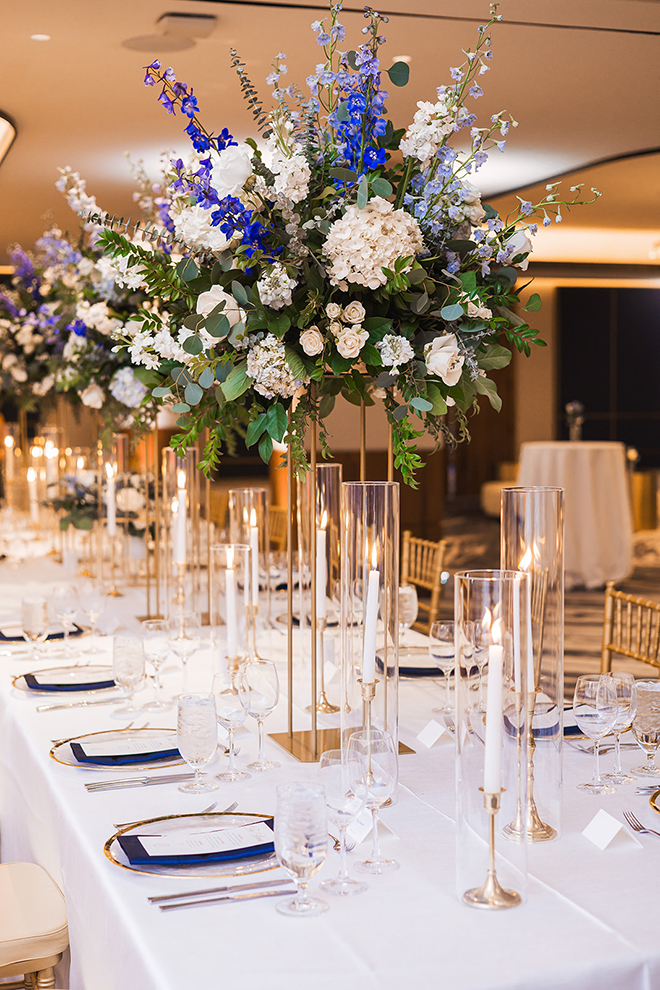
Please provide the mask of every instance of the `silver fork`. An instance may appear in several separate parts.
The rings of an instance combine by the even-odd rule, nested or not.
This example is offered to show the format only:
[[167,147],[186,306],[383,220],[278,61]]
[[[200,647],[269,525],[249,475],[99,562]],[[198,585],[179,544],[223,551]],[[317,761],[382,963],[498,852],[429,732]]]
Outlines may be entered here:
[[[113,823],[113,827],[117,829],[124,829],[130,826],[139,824],[139,822],[129,822],[125,823]],[[217,807],[217,800],[206,808],[195,814],[202,815],[210,813]],[[222,812],[224,814],[231,813],[238,806],[236,801]]]
[[643,826],[632,812],[623,810],[623,815],[627,823],[633,831],[646,834],[653,834],[660,837],[660,832]]

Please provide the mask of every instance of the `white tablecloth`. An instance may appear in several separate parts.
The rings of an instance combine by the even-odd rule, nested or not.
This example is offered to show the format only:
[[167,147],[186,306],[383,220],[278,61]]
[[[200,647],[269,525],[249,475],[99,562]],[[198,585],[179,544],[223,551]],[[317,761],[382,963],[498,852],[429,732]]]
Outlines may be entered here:
[[628,576],[632,568],[633,534],[629,490],[626,472],[625,449],[622,443],[598,442],[531,442],[522,444],[517,484],[521,486],[551,486],[565,488],[565,575],[566,587],[582,586],[596,588],[611,580],[618,581]]
[[[370,879],[367,893],[345,900],[329,897],[330,910],[320,918],[300,921],[280,916],[272,899],[160,914],[146,896],[214,885],[219,882],[148,877],[117,868],[103,856],[103,843],[114,831],[112,823],[204,808],[212,797],[183,795],[173,785],[89,794],[82,783],[114,774],[59,766],[49,757],[50,739],[117,726],[108,707],[37,714],[38,699],[11,688],[11,674],[31,669],[29,661],[0,655],[0,823],[3,860],[32,860],[44,865],[62,885],[67,899],[71,948],[70,986],[75,990],[180,990],[200,986],[234,986],[246,990],[398,990],[402,987],[451,986],[468,990],[648,990],[660,987],[660,941],[658,937],[656,878],[660,869],[660,839],[642,837],[642,847],[613,847],[602,853],[579,833],[602,806],[618,817],[626,806],[652,825],[660,822],[644,798],[630,793],[630,787],[604,798],[585,796],[574,785],[591,775],[591,757],[574,751],[566,752],[564,833],[560,840],[532,848],[527,900],[521,907],[505,912],[480,912],[460,904],[454,892],[454,774],[452,738],[446,737],[428,751],[415,741],[439,700],[441,690],[432,680],[401,683],[401,737],[419,751],[402,759],[397,803],[382,815],[395,834],[385,833],[382,848],[402,863],[398,874]],[[242,784],[224,785],[215,793],[221,809],[237,798],[240,811],[272,812],[277,783],[315,777],[315,766],[297,764],[269,740],[270,752],[283,766]],[[208,649],[191,660],[193,687],[208,684],[212,662]],[[0,611],[17,598],[16,575],[0,569]],[[272,632],[268,651],[283,667],[284,635]],[[257,752],[255,735],[242,736],[240,760],[246,762]],[[285,728],[285,703],[269,719],[269,731]],[[339,857],[331,851],[318,879],[335,874]],[[165,674],[166,690],[177,691],[180,673]],[[171,711],[150,724],[174,725]],[[641,753],[625,752],[624,766],[640,760]],[[359,847],[349,857],[353,864],[365,851]]]

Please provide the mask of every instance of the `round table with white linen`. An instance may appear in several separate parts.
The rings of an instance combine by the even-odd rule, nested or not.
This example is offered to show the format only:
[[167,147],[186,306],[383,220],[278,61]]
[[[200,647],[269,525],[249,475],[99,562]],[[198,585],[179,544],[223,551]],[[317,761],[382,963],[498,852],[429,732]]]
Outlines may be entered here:
[[565,488],[565,583],[568,588],[579,586],[594,588],[604,585],[607,581],[620,581],[630,574],[632,567],[633,533],[629,489],[626,471],[625,446],[617,442],[528,442],[521,445],[518,486],[549,486]]

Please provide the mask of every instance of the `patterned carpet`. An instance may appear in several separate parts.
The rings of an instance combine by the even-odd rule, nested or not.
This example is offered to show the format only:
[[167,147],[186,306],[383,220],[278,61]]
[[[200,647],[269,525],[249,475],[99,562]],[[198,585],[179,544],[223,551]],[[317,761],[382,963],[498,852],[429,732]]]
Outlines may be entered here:
[[[568,701],[572,696],[578,674],[597,672],[600,667],[604,590],[574,589],[565,593],[565,696]],[[476,513],[450,515],[444,522],[444,535],[448,542],[445,566],[450,576],[444,588],[441,606],[442,615],[447,619],[453,615],[453,584],[451,575],[458,570],[499,566],[499,522]],[[621,590],[660,602],[660,530],[639,532],[635,536],[634,569],[632,575],[618,586]],[[629,670],[637,676],[654,676],[653,669],[643,664],[618,658],[616,668]]]

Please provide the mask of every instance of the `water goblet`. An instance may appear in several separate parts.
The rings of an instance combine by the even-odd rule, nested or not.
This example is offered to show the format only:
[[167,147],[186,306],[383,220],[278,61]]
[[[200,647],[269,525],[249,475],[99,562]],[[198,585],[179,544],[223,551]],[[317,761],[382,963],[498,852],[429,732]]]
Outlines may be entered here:
[[450,701],[450,673],[455,670],[455,622],[451,621],[437,621],[432,624],[429,637],[429,654],[431,659],[444,674],[445,690],[445,706],[433,710],[452,714],[454,707]]
[[352,753],[344,754],[343,760],[341,750],[331,750],[323,753],[320,758],[318,778],[325,791],[327,814],[330,821],[337,826],[339,833],[340,868],[336,878],[320,882],[320,888],[328,893],[344,896],[361,893],[368,889],[368,885],[350,877],[347,869],[346,852],[346,831],[349,826],[360,814],[365,804],[366,796],[366,788],[358,783],[364,776],[364,768],[356,754]]
[[399,863],[394,860],[388,860],[383,857],[380,850],[378,833],[379,809],[393,794],[397,782],[398,766],[393,739],[389,733],[375,728],[369,728],[350,734],[348,745],[348,754],[357,758],[348,765],[355,774],[352,780],[352,787],[357,793],[366,792],[366,806],[370,809],[372,816],[372,848],[369,858],[355,867],[356,871],[383,876],[399,869]]
[[275,665],[269,660],[253,659],[241,665],[238,677],[238,686],[239,696],[248,714],[258,721],[258,754],[256,760],[248,765],[248,769],[263,771],[281,766],[278,762],[265,759],[263,720],[275,709],[279,698],[279,681]]
[[414,585],[404,585],[399,587],[398,607],[399,629],[399,645],[402,646],[405,640],[405,635],[408,629],[413,625],[417,618],[418,612],[418,598],[416,589]]
[[217,723],[215,697],[211,694],[203,693],[179,694],[178,701],[177,724],[177,736],[179,752],[188,765],[192,767],[195,773],[194,779],[180,785],[178,789],[185,793],[204,793],[218,789],[219,783],[212,779],[204,779],[202,769],[213,757],[217,748]]
[[[105,607],[106,601],[106,597],[102,592],[98,585],[91,581],[83,582],[79,590],[79,598],[82,609],[89,621],[91,638],[96,635],[96,627],[99,619]],[[95,645],[83,651],[87,654],[98,654],[104,652]]]
[[230,782],[250,779],[250,774],[238,768],[236,763],[235,740],[235,730],[244,724],[247,714],[242,698],[233,688],[230,672],[222,671],[214,675],[212,687],[212,692],[215,698],[218,723],[228,732],[229,740],[229,765],[227,771],[217,775],[218,779]]
[[201,624],[198,614],[194,612],[183,612],[169,617],[170,638],[169,644],[172,651],[181,659],[183,670],[183,688],[185,692],[187,684],[187,661],[200,648],[201,638]]
[[78,594],[74,587],[63,585],[55,588],[52,597],[52,603],[53,609],[64,630],[64,649],[65,655],[69,660],[77,654],[71,650],[69,636],[70,632],[75,629],[76,620],[80,606]]
[[625,773],[621,767],[620,750],[620,734],[630,726],[635,715],[636,707],[635,682],[632,674],[624,671],[612,671],[610,675],[615,682],[618,708],[617,717],[612,730],[615,738],[615,765],[612,772],[604,775],[604,779],[611,784],[617,785],[635,782],[635,777]]
[[660,742],[660,681],[640,680],[635,684],[636,710],[632,723],[632,733],[637,743],[647,756],[647,762],[642,765],[632,768],[632,773],[638,777],[647,778],[660,778],[660,769],[655,762],[655,758]]
[[579,675],[575,688],[573,706],[576,723],[582,732],[594,741],[594,749],[595,759],[593,776],[590,782],[576,785],[581,789],[593,794],[614,793],[614,788],[604,782],[600,775],[599,760],[600,739],[613,729],[617,718],[617,693],[615,683],[609,674]]
[[165,702],[161,700],[161,667],[169,653],[169,623],[162,619],[152,619],[141,621],[145,658],[153,665],[155,673],[155,695],[154,700],[144,705],[145,710],[165,710],[171,708],[171,702]]
[[23,598],[21,604],[21,614],[22,634],[26,641],[30,643],[32,648],[30,658],[34,660],[39,659],[39,651],[38,644],[45,642],[48,634],[48,610],[46,598],[38,596]]
[[309,897],[307,891],[309,878],[317,872],[326,858],[328,838],[325,795],[322,786],[297,783],[278,786],[276,795],[275,838],[275,851],[280,864],[295,879],[298,889],[295,898],[277,903],[277,912],[294,917],[311,917],[324,913],[329,907],[323,900]]
[[113,676],[116,683],[124,692],[126,696],[126,704],[113,712],[113,717],[122,717],[133,714],[142,710],[140,706],[134,704],[133,696],[138,686],[145,677],[145,658],[142,639],[138,636],[126,634],[119,634],[114,637],[113,646]]

